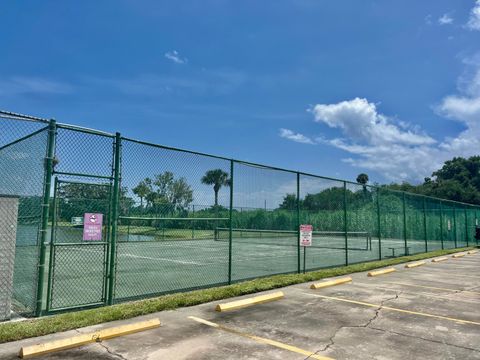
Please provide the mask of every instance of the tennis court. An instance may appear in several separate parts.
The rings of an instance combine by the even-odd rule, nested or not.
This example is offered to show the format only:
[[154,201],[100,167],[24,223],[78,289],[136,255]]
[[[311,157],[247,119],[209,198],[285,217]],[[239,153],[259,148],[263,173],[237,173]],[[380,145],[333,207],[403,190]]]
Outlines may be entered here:
[[[18,214],[14,214],[17,232],[12,289],[15,312],[35,316],[85,307],[108,305],[128,300],[225,284],[258,277],[307,271],[476,244],[475,228],[480,225],[480,207],[467,204],[285,169],[149,143],[123,136],[42,119],[24,118],[19,114],[1,117],[0,126],[9,130],[14,138],[0,147],[0,163],[6,169],[1,184],[3,194],[18,199]],[[85,238],[83,220],[88,213],[103,221],[97,228],[98,239]],[[299,229],[301,224],[313,226],[313,246],[299,247]],[[94,156],[92,161],[83,155],[87,147]]]
[[[241,229],[232,229],[231,275],[229,272],[229,228],[215,228],[214,231],[197,231],[192,234],[199,237],[191,239],[192,233],[191,229],[170,229],[167,240],[162,230],[163,237],[133,234],[121,234],[117,243],[116,260],[115,297],[118,301],[122,301],[178,291],[228,284],[229,274],[232,282],[258,277],[284,273],[296,273],[300,264],[300,271],[310,271],[315,269],[345,265],[348,256],[349,264],[379,259],[380,242],[367,232],[313,232],[313,246],[298,248],[298,232],[292,231]],[[52,248],[54,252],[51,258],[55,263],[55,271],[50,279],[51,292],[48,299],[49,310],[56,310],[77,306],[96,304],[103,305],[105,294],[105,263],[108,252],[108,244],[100,242],[75,242],[74,239],[81,239],[82,230],[78,228],[61,227],[56,230],[57,239],[68,239],[72,242],[58,242]],[[386,239],[381,241],[385,253],[384,257],[390,257],[388,248],[396,248],[395,256],[405,255],[405,242],[399,239]],[[418,247],[424,252],[425,242],[408,242],[410,249]],[[345,240],[348,244],[348,253],[345,249]]]

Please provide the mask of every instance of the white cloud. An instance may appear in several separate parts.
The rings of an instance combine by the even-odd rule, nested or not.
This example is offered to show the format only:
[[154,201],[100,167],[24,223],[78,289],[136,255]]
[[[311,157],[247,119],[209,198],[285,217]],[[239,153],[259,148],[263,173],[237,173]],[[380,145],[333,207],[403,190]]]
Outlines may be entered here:
[[475,5],[471,10],[469,19],[466,25],[467,28],[471,30],[476,30],[480,31],[480,0],[476,0]]
[[302,134],[293,132],[292,130],[281,128],[280,131],[280,137],[285,138],[292,141],[301,143],[306,144],[314,144],[314,141],[310,138]]
[[[464,129],[457,134],[437,141],[416,127],[389,117],[379,112],[376,105],[366,99],[357,98],[332,104],[317,104],[308,110],[314,115],[314,121],[325,125],[340,132],[342,136],[330,138],[317,137],[312,141],[335,147],[351,154],[341,161],[367,171],[371,170],[383,175],[390,181],[420,181],[442,166],[445,161],[456,156],[468,157],[478,155],[480,147],[480,62],[474,57],[464,61],[472,70],[460,78],[458,93],[444,97],[435,109],[439,115],[461,123]],[[290,130],[288,134],[299,135]],[[309,140],[309,136],[301,135]]]
[[166,52],[164,56],[168,59],[178,64],[186,64],[188,61],[188,59],[184,57],[185,58],[180,57],[180,54],[175,50],[167,52]]
[[247,73],[230,69],[213,69],[215,70],[191,72],[187,75],[179,75],[175,76],[150,73],[139,74],[137,76],[125,78],[85,78],[86,83],[93,84],[97,87],[102,86],[107,87],[109,92],[112,88],[124,94],[145,97],[156,98],[160,97],[190,94],[199,95],[223,95],[230,94],[234,92],[248,81]]
[[357,98],[347,101],[343,101],[336,104],[318,104],[309,110],[313,113],[316,122],[325,124],[332,128],[337,128],[341,130],[343,134],[352,140],[358,142],[364,142],[373,145],[378,145],[394,143],[400,143],[406,145],[422,145],[435,143],[434,139],[413,129],[408,129],[408,124],[404,122],[399,124],[395,124],[386,116],[377,112],[376,105],[363,98]]
[[453,23],[454,19],[448,14],[444,14],[438,19],[438,23],[441,25],[448,25]]
[[72,92],[72,87],[68,84],[37,77],[29,77],[16,76],[0,81],[0,95],[36,94],[64,94]]

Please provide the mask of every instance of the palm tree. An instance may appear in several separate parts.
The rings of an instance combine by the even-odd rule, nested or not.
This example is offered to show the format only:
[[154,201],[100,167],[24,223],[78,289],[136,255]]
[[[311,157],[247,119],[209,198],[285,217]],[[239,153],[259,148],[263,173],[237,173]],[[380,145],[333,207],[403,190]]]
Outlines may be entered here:
[[365,196],[367,193],[367,184],[369,180],[369,179],[368,175],[364,173],[360,173],[357,177],[356,179],[357,183],[361,184],[363,187],[363,192]]
[[356,179],[357,183],[364,185],[366,185],[368,183],[369,179],[368,175],[364,173],[362,173],[358,175]]
[[220,169],[216,169],[212,170],[208,170],[205,174],[201,179],[202,183],[208,185],[213,185],[213,189],[215,194],[215,206],[218,206],[218,194],[222,186],[230,186],[231,181],[230,181],[228,173]]
[[136,187],[132,189],[133,193],[139,197],[140,199],[140,204],[143,209],[143,199],[146,198],[151,191],[151,180],[147,178],[139,183]]

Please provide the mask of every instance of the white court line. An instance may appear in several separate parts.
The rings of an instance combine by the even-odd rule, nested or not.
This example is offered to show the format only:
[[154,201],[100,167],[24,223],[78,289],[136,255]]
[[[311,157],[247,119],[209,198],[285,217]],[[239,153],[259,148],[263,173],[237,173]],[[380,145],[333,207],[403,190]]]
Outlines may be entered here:
[[[148,260],[157,260],[171,262],[184,264],[191,265],[196,265],[200,266],[202,265],[206,265],[206,264],[195,262],[186,261],[170,259],[165,258],[149,257],[131,254],[118,254],[118,256],[123,257],[127,257],[143,259]],[[100,253],[101,252],[96,250],[90,249],[78,249],[81,251],[88,252],[93,253],[91,252],[96,252]],[[103,254],[103,249],[102,252]]]

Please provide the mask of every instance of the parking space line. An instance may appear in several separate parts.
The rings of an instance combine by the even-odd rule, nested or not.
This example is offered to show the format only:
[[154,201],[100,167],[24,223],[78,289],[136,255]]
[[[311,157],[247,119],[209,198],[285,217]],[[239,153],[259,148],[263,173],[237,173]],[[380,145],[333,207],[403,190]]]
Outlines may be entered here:
[[[456,294],[452,292],[447,294],[431,293],[408,291],[402,290],[402,294],[407,294],[419,297],[433,298],[438,299],[444,299],[449,301],[458,302],[463,302],[470,303],[477,298],[464,297],[456,298],[448,297],[450,296]],[[396,292],[400,290],[381,285],[387,285],[385,284],[376,284],[370,283],[356,282],[355,285],[363,286],[367,288],[372,288],[379,289],[392,292]]]
[[276,341],[243,332],[220,325],[194,316],[187,317],[192,320],[214,328],[216,328],[224,331],[230,333],[246,338],[256,341],[263,344],[266,344],[303,355],[313,359],[322,360],[333,360],[332,358],[321,356],[316,354],[315,352],[304,350],[300,348],[286,344]]
[[397,282],[386,282],[384,283],[391,284],[406,286],[415,287],[429,289],[446,291],[459,292],[463,292],[476,294],[480,294],[480,292],[476,291],[466,290],[458,289],[454,289],[439,287],[426,286],[413,284],[409,284]]
[[436,267],[443,268],[454,268],[471,270],[473,271],[478,269],[478,266],[475,266],[478,264],[468,264],[457,262],[453,262],[449,263],[446,263],[440,264]]
[[[470,278],[479,279],[480,281],[480,277],[478,276],[467,275],[463,274],[458,274],[448,273],[442,272],[444,273],[432,271],[430,270],[434,269],[438,270],[442,268],[440,267],[430,267],[429,270],[429,272],[422,271],[416,272],[415,276],[422,275],[445,275],[459,277],[466,277]],[[448,271],[448,269],[444,268],[444,270]],[[397,273],[400,274],[402,273]]]
[[444,316],[425,313],[390,307],[388,306],[383,306],[379,304],[375,304],[347,299],[322,295],[307,293],[304,294],[316,297],[323,298],[328,300],[332,300],[349,303],[370,307],[378,308],[382,308],[383,310],[387,310],[399,312],[426,317],[436,318],[439,319],[451,321],[464,324],[469,324],[476,325],[480,326],[480,322],[473,321],[454,318]]

